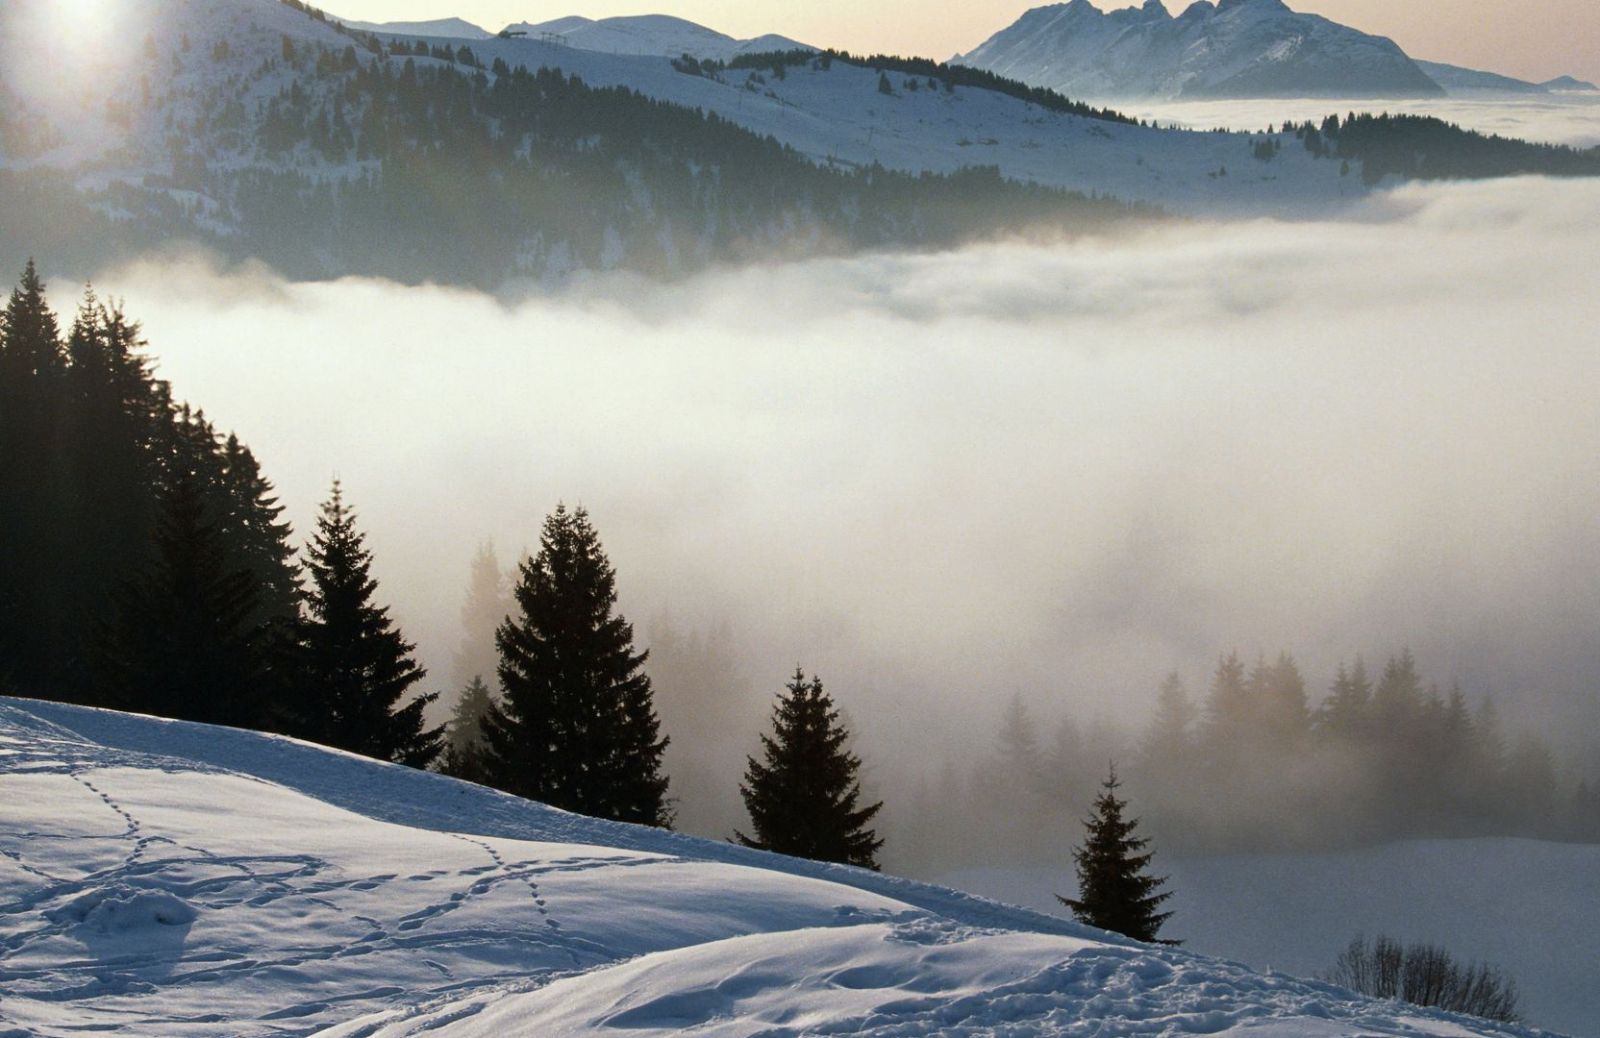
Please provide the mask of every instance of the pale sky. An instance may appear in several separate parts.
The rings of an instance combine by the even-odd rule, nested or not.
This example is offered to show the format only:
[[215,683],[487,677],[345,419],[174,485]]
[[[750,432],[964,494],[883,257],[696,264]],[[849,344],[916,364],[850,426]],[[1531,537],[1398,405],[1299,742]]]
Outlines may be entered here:
[[[424,19],[458,16],[492,30],[517,21],[537,22],[572,14],[599,17],[652,13],[674,14],[741,38],[776,32],[819,46],[833,46],[855,51],[913,54],[943,59],[970,49],[1036,4],[1038,0],[978,0],[962,4],[939,0],[812,0],[804,4],[751,2],[747,0],[324,0],[323,7],[346,18],[375,21]],[[1600,82],[1600,0],[1291,0],[1290,7],[1323,15],[1367,31],[1390,36],[1415,57],[1465,65],[1541,81],[1565,73]],[[1103,7],[1129,6],[1134,0],[1096,0]],[[1176,14],[1187,0],[1164,0]]]

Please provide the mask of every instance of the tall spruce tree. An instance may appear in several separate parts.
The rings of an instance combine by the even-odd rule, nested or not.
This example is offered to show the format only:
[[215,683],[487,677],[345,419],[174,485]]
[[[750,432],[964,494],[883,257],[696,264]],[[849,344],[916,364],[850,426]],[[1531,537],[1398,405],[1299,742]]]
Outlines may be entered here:
[[884,843],[867,824],[882,810],[882,802],[861,806],[860,759],[846,748],[850,735],[820,679],[807,680],[799,667],[774,707],[772,735],[762,735],[762,761],[749,757],[741,792],[752,823],[753,834],[735,833],[742,845],[797,857],[878,869],[876,854]]
[[344,504],[341,484],[336,480],[319,516],[317,532],[306,554],[312,583],[306,592],[307,615],[301,623],[298,637],[304,734],[322,743],[382,760],[424,769],[441,752],[443,728],[426,729],[422,714],[438,693],[406,698],[426,673],[411,657],[415,647],[404,639],[386,611],[371,601],[377,586],[370,573],[372,557],[357,526],[355,513]]
[[666,827],[671,821],[661,760],[668,741],[660,735],[650,680],[641,668],[649,653],[634,651],[632,625],[616,612],[615,573],[584,508],[569,512],[563,504],[545,520],[538,555],[522,563],[514,596],[519,614],[507,618],[497,632],[502,697],[485,722],[491,783],[508,792],[590,816]]
[[67,374],[68,417],[65,434],[69,493],[61,518],[71,530],[76,547],[71,559],[61,561],[71,568],[75,596],[98,597],[108,575],[143,568],[149,560],[157,506],[162,443],[168,442],[172,411],[168,388],[153,377],[139,325],[129,320],[118,306],[103,304],[89,289],[67,339],[71,362]]
[[60,421],[67,359],[56,317],[47,306],[44,284],[31,259],[0,317],[0,690],[9,686],[32,695],[51,696],[58,673],[55,664],[66,654],[62,638],[71,610],[54,572],[54,561],[72,549],[59,522],[62,488]]
[[97,698],[108,705],[178,719],[256,728],[266,726],[267,669],[260,629],[250,622],[259,600],[255,582],[246,570],[228,570],[217,524],[206,519],[203,486],[193,467],[175,463],[173,476],[163,492],[156,536],[156,560],[147,575],[120,594],[116,618],[107,626],[97,652]]
[[1095,802],[1093,813],[1085,822],[1086,837],[1083,845],[1074,851],[1079,890],[1076,900],[1058,896],[1080,922],[1142,941],[1169,944],[1180,942],[1159,939],[1159,930],[1172,913],[1157,911],[1172,893],[1159,891],[1167,879],[1147,874],[1153,855],[1144,851],[1150,840],[1136,835],[1138,821],[1125,818],[1126,802],[1116,795],[1120,784],[1113,766]]
[[215,495],[232,565],[252,572],[259,584],[261,598],[256,619],[262,624],[289,625],[299,617],[301,569],[295,560],[291,525],[280,518],[286,508],[278,501],[272,484],[264,475],[252,451],[231,433],[220,446],[220,467]]

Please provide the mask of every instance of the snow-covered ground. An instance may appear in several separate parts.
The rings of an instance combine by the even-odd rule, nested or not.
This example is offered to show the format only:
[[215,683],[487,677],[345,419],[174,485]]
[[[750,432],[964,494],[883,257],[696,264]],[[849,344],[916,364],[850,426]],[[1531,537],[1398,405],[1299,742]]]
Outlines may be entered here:
[[[1356,933],[1438,942],[1461,957],[1498,963],[1519,982],[1526,1020],[1588,1038],[1600,1038],[1600,846],[1558,844],[1511,839],[1413,841],[1342,853],[1248,856],[1157,862],[1172,879],[1174,917],[1169,929],[1193,950],[1303,975],[1319,974]],[[944,879],[967,889],[1046,911],[1061,910],[1052,893],[1071,883],[1069,864],[1060,869],[981,869],[952,874]]]
[[929,886],[574,816],[464,784],[268,736],[39,703],[0,700],[0,1036],[263,1035],[387,1036],[720,1035],[1232,1035],[1238,1038],[1531,1034],[1352,997],[1334,988],[1169,949],[1140,946],[1048,917]]

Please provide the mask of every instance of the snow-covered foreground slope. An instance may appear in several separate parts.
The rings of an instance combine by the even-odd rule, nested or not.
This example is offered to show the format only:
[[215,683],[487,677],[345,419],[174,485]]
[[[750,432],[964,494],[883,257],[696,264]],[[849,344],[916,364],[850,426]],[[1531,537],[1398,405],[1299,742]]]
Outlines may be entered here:
[[[1461,957],[1495,962],[1518,981],[1526,1020],[1589,1038],[1600,1038],[1600,846],[1560,844],[1513,839],[1411,841],[1342,853],[1259,855],[1161,862],[1172,879],[1174,919],[1170,930],[1194,950],[1309,976],[1328,968],[1337,952],[1359,932],[1438,942]],[[1061,870],[996,868],[960,872],[946,878],[964,888],[1045,910],[1058,906],[1052,895],[1063,883]]]
[[431,1036],[920,1034],[1341,1036],[1529,1034],[1351,997],[1340,990],[1169,949],[1145,947],[948,890],[574,816],[472,786],[268,736],[7,699],[0,712],[0,1035],[221,1035]]

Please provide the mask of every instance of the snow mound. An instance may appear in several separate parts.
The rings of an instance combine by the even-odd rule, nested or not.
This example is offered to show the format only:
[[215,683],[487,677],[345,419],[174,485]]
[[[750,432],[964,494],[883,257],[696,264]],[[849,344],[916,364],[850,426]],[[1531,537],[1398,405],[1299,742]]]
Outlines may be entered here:
[[0,699],[0,904],[0,1033],[198,1036],[287,1034],[344,1038],[602,1035],[1051,1035],[1452,1036],[1529,1036],[1533,1034],[1357,998],[1339,989],[1135,942],[938,887],[572,815],[471,785],[271,736],[51,704]]
[[92,891],[46,914],[46,918],[53,922],[80,926],[105,934],[144,930],[159,926],[178,927],[192,924],[198,915],[196,908],[167,891],[138,891],[120,883],[115,883]]

